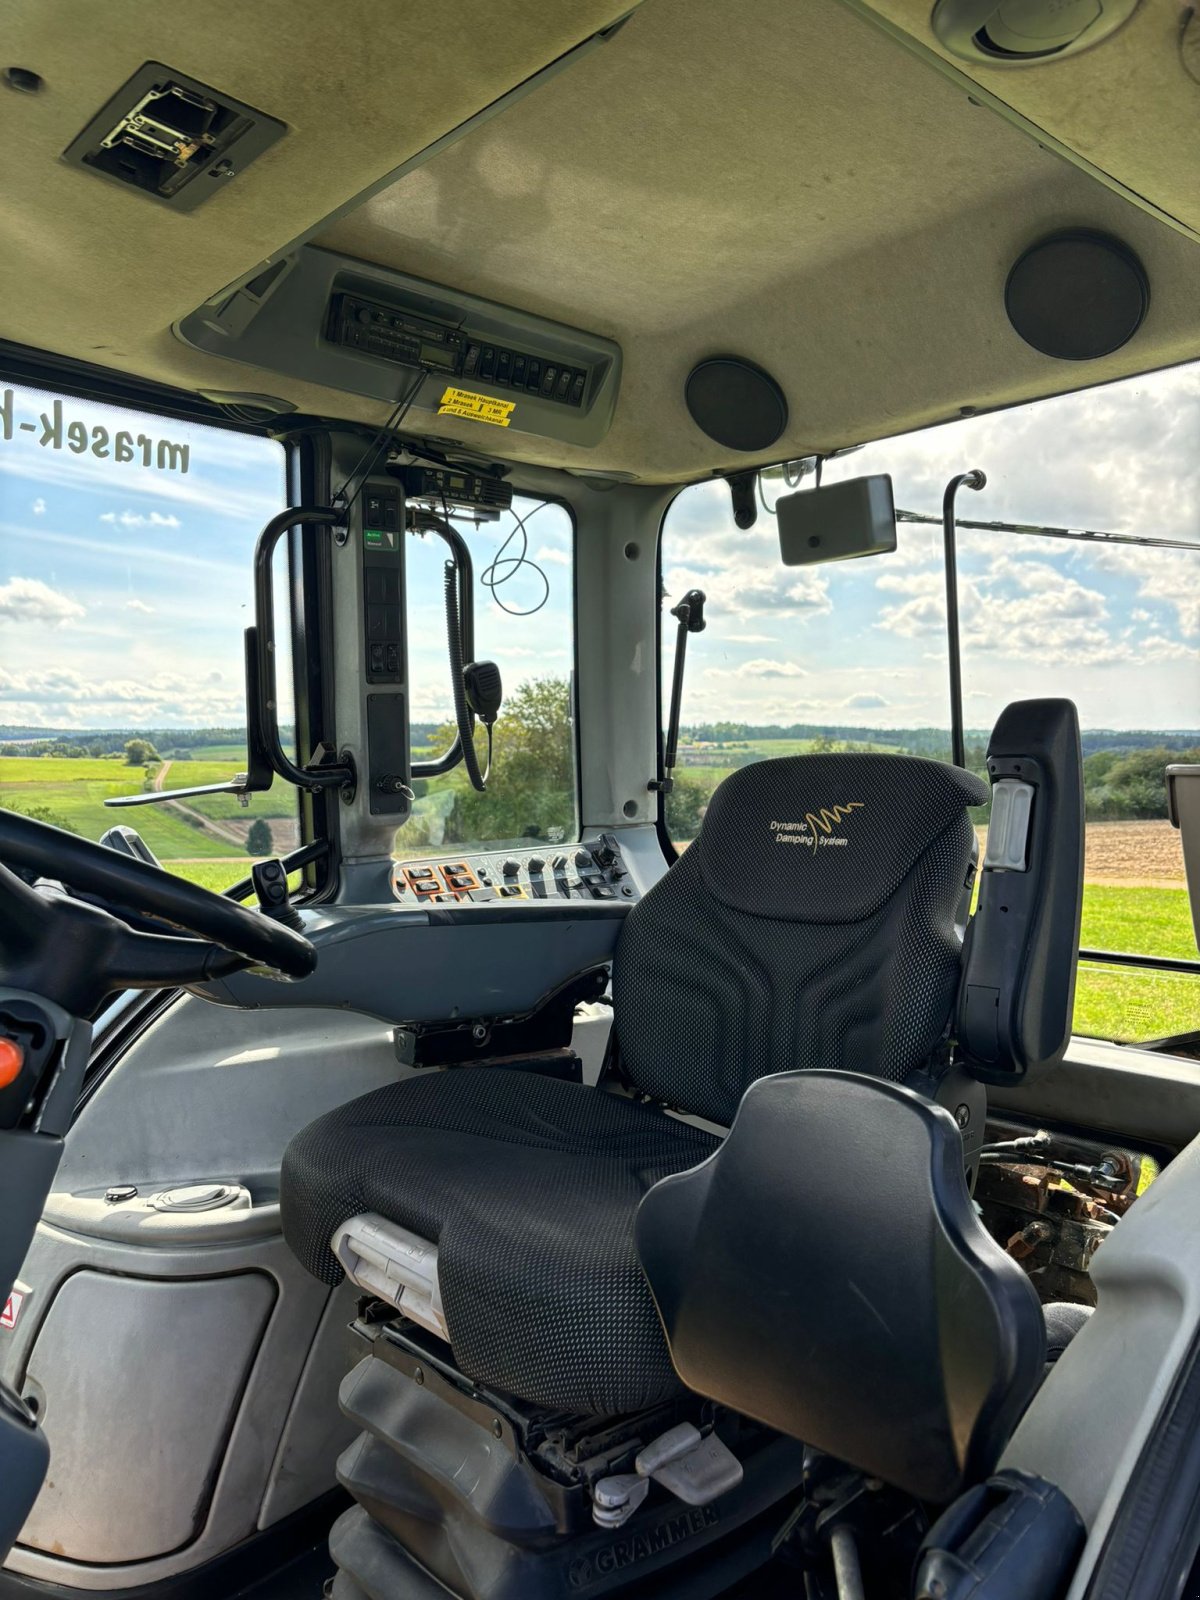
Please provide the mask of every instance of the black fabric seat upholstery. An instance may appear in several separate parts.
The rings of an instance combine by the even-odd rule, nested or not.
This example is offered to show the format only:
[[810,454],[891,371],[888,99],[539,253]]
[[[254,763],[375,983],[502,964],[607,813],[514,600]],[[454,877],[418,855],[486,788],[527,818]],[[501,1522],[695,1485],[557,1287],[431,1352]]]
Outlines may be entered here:
[[286,1238],[309,1271],[331,1283],[342,1276],[328,1246],[331,1234],[345,1219],[366,1211],[379,1213],[439,1245],[439,1279],[456,1362],[470,1376],[544,1405],[612,1413],[637,1410],[679,1389],[654,1305],[634,1250],[632,1220],[642,1197],[659,1178],[692,1167],[716,1149],[719,1139],[639,1102],[520,1071],[474,1066],[377,1089],[316,1121],[292,1141],[283,1170],[282,1206]]
[[[715,792],[697,841],[629,914],[614,960],[614,1020],[624,1075],[652,1101],[728,1126],[748,1085],[769,1073],[819,1067],[903,1080],[926,1062],[944,1035],[959,978],[960,942],[956,924],[975,841],[967,809],[986,800],[988,787],[970,773],[916,758],[848,754],[771,759],[734,772]],[[334,1228],[358,1213],[375,1212],[438,1244],[441,1293],[455,1358],[463,1373],[531,1401],[600,1415],[635,1410],[678,1389],[660,1326],[633,1251],[633,1221],[640,1198],[660,1177],[697,1165],[718,1141],[652,1105],[519,1071],[478,1066],[421,1076],[376,1092],[320,1118],[297,1136],[284,1157],[281,1200],[285,1236],[306,1267],[331,1284],[342,1276],[329,1247]]]

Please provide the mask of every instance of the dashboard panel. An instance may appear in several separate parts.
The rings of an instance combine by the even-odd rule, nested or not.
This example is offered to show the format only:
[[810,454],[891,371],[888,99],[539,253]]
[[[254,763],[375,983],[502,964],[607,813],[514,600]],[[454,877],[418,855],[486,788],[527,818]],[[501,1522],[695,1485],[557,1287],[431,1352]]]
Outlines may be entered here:
[[587,900],[628,902],[638,898],[638,890],[622,857],[618,841],[610,834],[575,845],[544,845],[523,848],[474,850],[445,848],[436,856],[394,863],[391,878],[393,896],[403,904],[418,907],[440,904],[501,902],[516,906],[549,901]]

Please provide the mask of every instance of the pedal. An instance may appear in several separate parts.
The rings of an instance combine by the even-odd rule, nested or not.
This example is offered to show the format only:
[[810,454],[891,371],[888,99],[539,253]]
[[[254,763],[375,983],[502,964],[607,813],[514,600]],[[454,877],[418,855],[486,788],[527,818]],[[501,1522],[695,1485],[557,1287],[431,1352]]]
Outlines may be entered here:
[[645,1500],[651,1479],[688,1506],[703,1506],[742,1483],[743,1465],[712,1431],[704,1437],[692,1423],[680,1423],[645,1446],[635,1459],[635,1473],[614,1475],[597,1481],[593,1486],[593,1519],[601,1527],[620,1527]]

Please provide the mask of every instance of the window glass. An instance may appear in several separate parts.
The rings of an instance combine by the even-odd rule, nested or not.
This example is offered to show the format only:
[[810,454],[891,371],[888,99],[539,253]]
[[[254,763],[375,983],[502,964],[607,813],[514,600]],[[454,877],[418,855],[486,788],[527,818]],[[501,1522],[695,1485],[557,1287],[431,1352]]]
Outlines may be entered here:
[[[559,504],[517,497],[512,511],[479,525],[455,520],[470,548],[475,576],[475,652],[478,659],[496,661],[503,677],[504,701],[494,732],[491,772],[485,793],[473,789],[461,763],[446,775],[414,778],[415,801],[411,817],[396,833],[395,853],[404,860],[448,844],[556,843],[577,837],[575,755],[571,686],[574,655],[573,524],[568,512]],[[406,577],[413,764],[430,763],[447,750],[456,738],[442,588],[447,548],[435,534],[408,536]],[[483,726],[475,730],[481,772],[488,756]]]
[[[815,603],[784,630],[762,620],[787,609],[796,571],[779,565],[774,522],[763,516],[749,535],[734,531],[723,485],[686,492],[669,512],[663,535],[664,605],[674,604],[689,581],[713,589],[713,632],[690,643],[717,650],[718,609],[730,595],[759,594],[754,663],[745,652],[720,663],[691,659],[683,710],[685,781],[694,761],[718,760],[691,747],[735,706],[746,679],[789,683],[810,701],[808,737],[844,740],[846,720],[859,723],[854,735],[919,749],[922,722],[945,728],[946,623],[940,523],[943,488],[951,475],[978,467],[988,475],[985,489],[958,495],[959,596],[967,764],[980,773],[991,726],[1008,701],[1042,695],[1068,695],[1079,707],[1084,752],[1087,823],[1082,947],[1196,960],[1178,833],[1166,821],[1164,768],[1169,761],[1200,761],[1200,368],[1192,366],[881,442],[825,463],[825,482],[888,471],[899,509],[924,520],[900,525],[898,555],[809,570],[801,586]],[[1084,962],[1079,971],[1075,1023],[1077,1032],[1138,1042],[1200,1033],[1200,991],[1193,976]],[[824,665],[851,662],[874,680],[854,692],[888,702],[851,719],[844,677],[828,695]],[[665,812],[674,837],[686,839],[696,830],[686,781]],[[1060,536],[1076,530],[1179,541],[1183,549]],[[673,622],[664,614],[664,682],[673,656]],[[811,626],[819,621],[833,654],[816,657]],[[894,680],[911,698],[895,695],[883,665],[911,674]],[[770,753],[753,737],[742,759]],[[884,636],[907,657],[880,654]],[[777,726],[769,749],[783,753]],[[864,734],[865,720],[888,725]],[[997,525],[973,531],[963,520]]]
[[668,612],[691,588],[706,593],[706,631],[689,636],[678,761],[664,813],[671,838],[680,847],[694,838],[713,788],[729,771],[766,757],[827,750],[890,750],[947,759],[950,750],[948,671],[944,626],[909,625],[907,618],[941,576],[941,542],[928,527],[903,526],[895,553],[862,561],[792,569],[781,566],[775,520],[761,512],[754,528],[743,532],[733,524],[727,487],[715,483],[690,487],[673,502],[664,525],[661,556],[664,594],[662,632],[663,706],[669,705],[676,624]]
[[[252,858],[285,852],[297,844],[297,793],[280,783],[244,808],[230,795],[120,809],[105,809],[106,797],[227,780],[246,765],[242,630],[253,620],[252,553],[260,527],[286,504],[283,448],[264,439],[29,389],[0,387],[0,803],[94,839],[116,823],[134,827],[166,868],[215,890],[246,876]],[[281,720],[292,721],[288,630],[279,627]]]

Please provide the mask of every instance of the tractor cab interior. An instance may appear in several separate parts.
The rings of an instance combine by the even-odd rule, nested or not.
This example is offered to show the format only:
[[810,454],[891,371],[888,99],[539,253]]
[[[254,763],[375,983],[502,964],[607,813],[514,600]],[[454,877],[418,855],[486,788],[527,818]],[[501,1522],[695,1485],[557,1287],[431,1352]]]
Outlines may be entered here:
[[500,3],[111,9],[2,0],[0,263],[0,849],[0,1600],[644,1600],[1037,1600],[1183,1592],[1200,1546],[1189,1418],[1200,1367],[1200,716],[1198,174],[1191,133],[1200,69],[1193,13],[1149,0],[806,0]]

